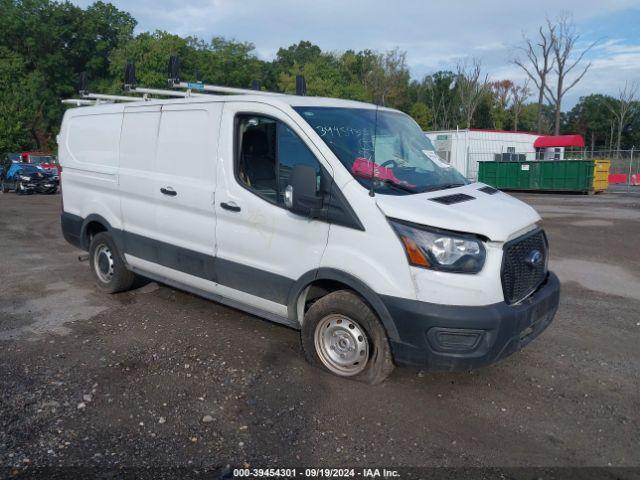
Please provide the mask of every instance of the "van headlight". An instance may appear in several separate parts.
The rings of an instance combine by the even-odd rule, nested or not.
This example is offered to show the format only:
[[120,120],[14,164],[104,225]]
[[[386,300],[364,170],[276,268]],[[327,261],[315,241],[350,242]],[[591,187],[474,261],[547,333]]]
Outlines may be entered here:
[[402,243],[411,265],[441,271],[461,273],[477,273],[482,269],[486,255],[486,251],[481,240],[472,235],[463,234],[432,228],[410,224],[395,220],[390,220],[391,224]]

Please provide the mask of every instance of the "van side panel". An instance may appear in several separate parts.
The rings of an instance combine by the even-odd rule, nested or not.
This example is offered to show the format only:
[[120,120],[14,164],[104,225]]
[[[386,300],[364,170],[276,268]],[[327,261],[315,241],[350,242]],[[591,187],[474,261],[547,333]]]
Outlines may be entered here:
[[119,144],[120,158],[119,180],[120,186],[120,201],[124,230],[146,237],[154,238],[156,233],[154,211],[157,198],[154,191],[155,159],[160,118],[160,105],[125,107]]
[[121,228],[121,223],[117,173],[118,165],[118,145],[122,121],[122,111],[113,110],[89,114],[78,114],[78,112],[68,112],[64,119],[60,137],[59,154],[61,164],[63,168],[62,179],[62,192],[65,212],[85,218],[91,214],[95,214],[105,218],[114,228]]
[[[157,239],[192,251],[215,256],[215,210],[214,206],[216,183],[217,156],[222,103],[205,105],[165,105],[162,109],[156,161],[156,185],[154,193],[157,197],[156,212]],[[173,192],[161,193],[168,188]]]

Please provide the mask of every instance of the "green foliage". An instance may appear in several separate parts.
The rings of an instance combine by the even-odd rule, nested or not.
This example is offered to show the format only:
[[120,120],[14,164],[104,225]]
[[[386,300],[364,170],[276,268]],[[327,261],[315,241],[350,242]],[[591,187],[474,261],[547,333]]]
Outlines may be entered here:
[[421,102],[415,102],[411,107],[409,113],[422,129],[423,130],[427,130],[431,129],[432,121],[432,114],[429,108],[425,103]]
[[579,133],[583,135],[587,144],[596,146],[604,148],[609,148],[612,133],[611,128],[613,119],[609,107],[615,100],[611,97],[598,94],[593,94],[582,98],[566,116],[566,120],[563,126],[563,133]]
[[180,55],[185,68],[189,67],[192,60],[191,55],[193,51],[189,48],[188,41],[178,36],[161,31],[156,31],[151,33],[145,32],[125,42],[120,46],[114,49],[111,54],[110,75],[112,84],[110,90],[119,93],[123,83],[124,67],[128,61],[135,64],[138,84],[154,88],[161,88],[166,87],[168,74],[167,69],[168,60],[171,55]]
[[447,71],[439,71],[424,77],[422,81],[414,81],[409,85],[408,92],[409,99],[414,102],[418,101],[423,103],[428,106],[432,116],[432,129],[437,130],[451,129],[462,125],[463,120],[460,109],[460,103],[456,85],[456,76],[453,72]]
[[[217,37],[208,41],[195,37],[183,37],[163,31],[144,32],[134,36],[136,21],[132,16],[110,4],[99,1],[83,9],[67,1],[35,0],[0,0],[0,150],[53,149],[64,108],[59,99],[75,96],[79,72],[88,71],[91,90],[109,93],[122,93],[124,65],[130,61],[135,63],[139,86],[166,87],[168,57],[174,54],[180,56],[182,80],[193,81],[197,75],[203,82],[228,86],[248,87],[254,79],[262,82],[262,88],[291,93],[295,91],[295,78],[299,73],[305,76],[308,94],[371,102],[399,109],[411,114],[423,129],[449,129],[466,126],[467,120],[462,111],[460,86],[463,79],[452,71],[439,71],[426,76],[421,80],[411,80],[404,52],[396,49],[385,52],[363,51],[325,52],[312,42],[304,41],[279,49],[273,62],[257,58],[254,44]],[[606,106],[609,97],[591,95],[582,99],[563,119],[563,131],[581,133],[599,145],[609,142],[611,116]],[[514,122],[508,91],[515,86],[508,79],[493,83],[476,108],[470,126],[478,128],[511,129]],[[624,131],[623,144],[640,144],[640,114],[634,113]],[[518,129],[533,131],[536,127],[536,105],[524,105],[518,119]],[[551,129],[553,118],[552,108],[544,106],[545,132]]]
[[52,148],[63,110],[60,99],[74,94],[79,72],[86,69],[94,79],[106,76],[109,56],[114,47],[123,39],[130,37],[135,26],[135,21],[129,14],[120,11],[111,5],[98,2],[84,10],[68,2],[58,3],[45,0],[0,0],[0,65],[3,87],[0,96],[0,146],[11,149]]

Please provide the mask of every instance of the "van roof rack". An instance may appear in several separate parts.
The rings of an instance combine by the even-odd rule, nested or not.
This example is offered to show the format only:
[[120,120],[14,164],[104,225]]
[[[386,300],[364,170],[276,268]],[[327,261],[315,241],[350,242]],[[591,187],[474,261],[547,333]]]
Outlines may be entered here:
[[90,106],[95,105],[99,102],[98,100],[82,99],[63,99],[60,103],[67,104],[78,106]]
[[[179,72],[180,68],[180,57],[173,55],[169,57],[168,70],[168,78],[167,82],[170,89],[149,88],[137,86],[136,72],[134,62],[127,62],[124,73],[124,90],[128,93],[139,93],[143,96],[131,96],[93,93],[88,90],[88,77],[86,72],[81,72],[79,79],[78,93],[81,98],[77,99],[64,99],[61,103],[79,106],[86,106],[104,103],[150,101],[149,95],[181,98],[194,97],[204,97],[219,94],[255,94],[279,96],[285,94],[277,92],[263,91],[259,81],[254,80],[249,89],[206,84],[199,80],[200,72],[197,68],[194,72],[196,82],[187,82],[181,81]],[[303,75],[296,75],[296,95],[306,95],[306,83]],[[183,89],[183,92],[176,89]]]

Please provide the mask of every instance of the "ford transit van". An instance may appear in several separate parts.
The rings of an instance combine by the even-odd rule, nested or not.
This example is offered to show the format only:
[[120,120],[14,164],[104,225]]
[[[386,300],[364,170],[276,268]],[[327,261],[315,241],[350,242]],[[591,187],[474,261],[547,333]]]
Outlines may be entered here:
[[463,370],[491,364],[519,350],[539,335],[551,323],[559,302],[559,281],[548,269],[548,242],[538,214],[526,204],[485,184],[471,182],[437,156],[433,146],[410,117],[398,111],[358,102],[300,96],[255,94],[140,101],[75,108],[66,111],[58,139],[63,195],[62,232],[70,243],[89,252],[89,263],[99,289],[112,293],[128,290],[137,274],[300,330],[304,354],[312,364],[340,376],[377,384],[399,364],[434,370]]

